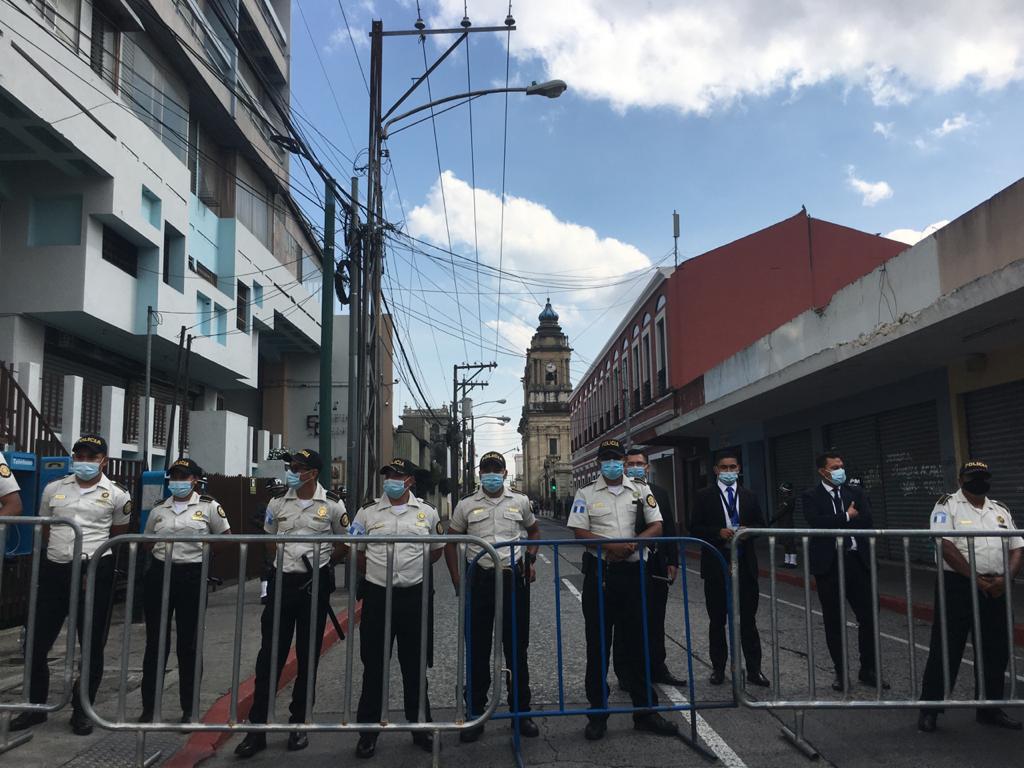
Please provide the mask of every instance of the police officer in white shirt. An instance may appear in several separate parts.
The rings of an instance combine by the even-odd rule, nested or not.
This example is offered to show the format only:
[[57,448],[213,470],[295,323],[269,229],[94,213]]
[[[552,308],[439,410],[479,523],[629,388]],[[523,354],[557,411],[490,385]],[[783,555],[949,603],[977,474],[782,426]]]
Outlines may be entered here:
[[[82,531],[82,555],[87,561],[108,539],[126,532],[131,514],[131,499],[128,490],[107,477],[103,472],[107,462],[107,443],[98,435],[81,435],[72,450],[72,474],[47,484],[41,497],[38,514],[77,521]],[[36,622],[28,698],[31,703],[45,703],[48,695],[49,681],[48,655],[61,631],[69,611],[74,534],[70,527],[56,525],[43,533],[46,552],[40,568]],[[95,578],[90,659],[79,662],[89,664],[89,700],[94,702],[103,674],[103,659],[114,578],[114,556],[108,549],[103,555],[97,569]],[[76,735],[89,735],[93,725],[80,708],[77,682],[72,701],[71,728]],[[21,730],[47,720],[46,712],[23,712],[11,722],[10,730]],[[80,644],[82,640],[84,605],[84,591],[77,596],[79,603],[77,630]]]
[[[1024,561],[1024,540],[1020,536],[998,537],[958,537],[954,535],[940,539],[943,561],[950,688],[954,686],[968,635],[972,636],[975,656],[981,655],[984,669],[984,699],[997,700],[1004,698],[1004,679],[1010,652],[1006,606],[1006,582],[1018,574]],[[959,475],[960,490],[951,495],[941,497],[932,511],[930,529],[934,531],[983,531],[1004,532],[1016,529],[1011,513],[1005,505],[988,497],[991,474],[986,463],[972,459],[962,466]],[[942,629],[938,595],[935,596],[936,614],[932,627],[929,654],[924,673],[921,699],[939,701],[945,698],[942,664]],[[1022,724],[997,707],[977,708],[976,718],[979,723],[1012,730],[1021,730]],[[934,732],[940,708],[922,708],[917,725],[924,732]],[[977,592],[982,637],[974,636],[972,590]],[[973,542],[975,553],[975,575],[972,584],[969,542]],[[1009,556],[1007,564],[1003,555],[1003,540],[1008,542]],[[976,680],[976,696],[982,696]]]
[[[607,710],[607,669],[614,633],[624,633],[627,642],[625,647],[630,661],[628,672],[635,728],[661,735],[676,735],[679,728],[659,714],[643,708],[648,706],[648,687],[645,682],[643,638],[643,605],[641,589],[640,558],[645,549],[632,542],[605,544],[598,549],[595,542],[604,539],[660,537],[662,530],[662,517],[653,494],[624,475],[625,450],[619,440],[609,439],[600,444],[597,454],[601,474],[598,479],[577,491],[567,523],[577,539],[586,540],[588,548],[583,557],[584,580],[582,598],[587,649],[586,690],[590,710]],[[603,739],[607,728],[608,713],[597,712],[589,714],[584,736],[589,740]],[[603,595],[604,606],[604,648],[601,647],[600,603]],[[656,705],[658,698],[652,685],[650,689],[650,703]]]
[[[535,578],[536,547],[515,547],[515,605],[517,625],[515,656],[512,635],[512,555],[513,547],[497,547],[501,563],[497,574],[493,560],[486,554],[477,557],[483,550],[479,545],[469,544],[465,550],[468,563],[475,562],[466,596],[471,619],[469,628],[472,648],[471,667],[472,691],[467,690],[467,709],[471,717],[478,717],[487,706],[487,693],[491,685],[492,643],[494,612],[495,578],[501,578],[503,589],[503,646],[506,669],[507,702],[511,711],[515,704],[511,679],[514,657],[517,681],[519,712],[529,711],[531,698],[527,657],[529,641],[529,585]],[[540,529],[526,496],[509,490],[504,484],[507,473],[505,458],[500,452],[484,453],[480,461],[480,489],[460,501],[453,513],[448,529],[450,533],[476,536],[493,545],[503,542],[540,538]],[[449,542],[445,550],[446,562],[457,593],[460,589],[458,545]],[[529,737],[539,736],[539,729],[530,717],[519,719],[520,734]],[[481,726],[460,731],[460,741],[475,742],[484,730]]]
[[[196,651],[196,631],[199,618],[198,611],[201,593],[205,586],[201,581],[202,545],[198,543],[175,542],[171,547],[165,541],[151,545],[153,558],[144,580],[144,611],[146,627],[146,640],[141,689],[144,708],[138,722],[152,722],[155,702],[161,617],[162,589],[165,568],[171,567],[168,599],[164,662],[160,667],[166,672],[166,659],[170,651],[171,620],[173,616],[177,634],[176,646],[179,674],[179,700],[183,723],[191,721]],[[190,458],[179,458],[168,470],[168,489],[171,495],[149,513],[144,533],[162,536],[221,534],[231,533],[224,508],[211,496],[198,494],[197,488],[203,477],[203,470]]]
[[[281,588],[281,602],[276,673],[279,678],[288,656],[294,634],[297,671],[290,704],[290,723],[303,723],[306,719],[306,685],[308,665],[312,662],[314,687],[327,614],[329,596],[334,587],[331,564],[332,551],[339,556],[347,548],[342,544],[296,542],[283,544],[282,573],[277,572],[277,543],[267,543],[267,549],[275,564],[268,584],[268,598],[261,617],[261,647],[257,657],[255,688],[249,719],[251,723],[266,723],[269,709],[275,592]],[[267,534],[314,536],[345,533],[350,520],[339,494],[324,489],[318,481],[324,463],[318,453],[310,450],[301,450],[281,457],[286,464],[286,490],[268,504],[264,527]],[[247,758],[266,748],[266,737],[264,732],[250,732],[234,751],[237,756]],[[309,624],[312,607],[312,581],[314,577],[319,579],[313,658],[309,658]],[[309,745],[305,732],[291,731],[286,748],[291,751],[304,749]],[[319,573],[314,576],[312,570],[319,547]]]
[[[351,533],[367,537],[367,542],[357,546],[357,566],[366,579],[361,587],[363,605],[360,626],[360,655],[364,668],[356,721],[363,723],[380,723],[382,704],[381,699],[385,649],[389,653],[396,638],[403,684],[405,717],[410,722],[417,722],[420,685],[426,685],[426,679],[420,680],[420,647],[430,639],[421,636],[422,589],[430,587],[423,584],[424,564],[424,547],[418,543],[401,543],[393,545],[391,638],[384,637],[388,545],[372,543],[372,537],[443,535],[443,528],[436,510],[413,494],[415,464],[407,459],[395,458],[382,469],[384,494],[377,501],[360,509],[353,522]],[[355,751],[359,758],[371,758],[375,751],[378,732],[362,732]],[[429,732],[414,732],[411,741],[426,751],[433,751],[433,738]],[[430,545],[430,562],[435,563],[441,557],[444,545],[439,542]],[[431,720],[428,696],[426,706],[426,722]]]
[[20,488],[16,479],[2,452],[0,452],[0,516],[19,516],[22,512],[22,504],[20,496]]

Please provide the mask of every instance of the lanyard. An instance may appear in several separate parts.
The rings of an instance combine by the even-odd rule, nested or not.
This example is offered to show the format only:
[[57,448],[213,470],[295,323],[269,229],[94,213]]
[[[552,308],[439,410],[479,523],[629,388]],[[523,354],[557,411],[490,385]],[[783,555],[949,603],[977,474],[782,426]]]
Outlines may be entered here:
[[719,494],[725,509],[729,517],[731,523],[733,527],[738,527],[739,523],[739,518],[737,505],[738,503],[738,493],[734,492],[732,505],[729,503],[724,492],[719,487]]

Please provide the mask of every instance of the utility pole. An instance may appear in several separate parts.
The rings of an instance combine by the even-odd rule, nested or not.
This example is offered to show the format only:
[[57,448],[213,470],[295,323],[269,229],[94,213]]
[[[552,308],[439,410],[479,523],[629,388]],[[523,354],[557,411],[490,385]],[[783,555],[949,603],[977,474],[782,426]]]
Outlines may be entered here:
[[673,251],[674,257],[674,266],[678,268],[678,241],[680,234],[680,219],[677,211],[673,211],[673,227],[674,247]]
[[[459,430],[459,410],[462,398],[474,388],[487,386],[488,382],[476,381],[476,377],[485,370],[490,370],[498,367],[496,362],[488,363],[466,363],[453,365],[453,397],[451,407],[451,425],[449,431],[449,443],[451,454],[449,473],[453,509],[460,497],[460,486],[459,481],[460,469],[459,458],[460,440],[464,438],[465,429]],[[460,371],[466,372],[460,380],[459,375]],[[463,410],[463,422],[466,414]]]
[[321,335],[319,397],[320,401],[319,416],[319,452],[322,460],[327,463],[328,487],[333,461],[333,436],[332,417],[334,284],[335,266],[334,260],[335,238],[335,181],[329,177],[325,179],[325,203],[324,236],[322,263],[321,306]]
[[146,362],[144,396],[144,407],[142,431],[143,461],[143,471],[149,470],[150,466],[149,426],[150,414],[151,380],[152,346],[153,309],[150,304],[147,308],[146,349]]
[[349,314],[348,337],[349,352],[348,371],[348,416],[346,433],[347,443],[347,453],[345,486],[350,507],[354,510],[353,501],[357,504],[361,498],[358,469],[361,445],[360,408],[359,369],[361,365],[358,328],[361,316],[361,239],[358,204],[359,196],[358,178],[352,176],[350,193],[353,203],[348,245],[350,285],[349,290]]

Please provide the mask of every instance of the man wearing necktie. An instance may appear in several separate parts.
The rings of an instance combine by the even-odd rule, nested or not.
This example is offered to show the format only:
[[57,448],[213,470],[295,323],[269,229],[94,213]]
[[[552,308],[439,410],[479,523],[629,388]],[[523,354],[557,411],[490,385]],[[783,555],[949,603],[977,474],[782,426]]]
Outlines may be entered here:
[[[731,556],[730,541],[740,527],[765,527],[764,515],[755,494],[737,484],[740,468],[738,452],[723,449],[719,454],[713,469],[717,478],[714,484],[698,492],[691,521],[691,534],[707,542],[711,547],[701,547],[701,570],[709,619],[709,647],[713,670],[710,681],[715,686],[724,682],[729,649],[727,635],[727,585],[729,577],[712,549],[717,550],[728,564]],[[770,684],[761,671],[762,652],[756,621],[759,594],[756,549],[752,540],[738,547],[739,577],[740,636],[746,667],[746,679],[750,684],[766,687]]]
[[[871,529],[873,525],[869,499],[862,489],[849,486],[842,456],[833,449],[818,456],[816,464],[820,481],[805,491],[802,498],[804,512],[810,528],[847,529]],[[844,559],[846,598],[858,622],[859,680],[868,686],[877,687],[874,647],[874,625],[871,596],[869,541],[866,537],[844,536],[838,549]],[[809,568],[814,575],[824,622],[827,646],[835,669],[834,690],[843,691],[845,686],[842,634],[846,629],[842,625],[837,540],[833,537],[811,538],[809,549]],[[882,688],[890,687],[883,681]]]

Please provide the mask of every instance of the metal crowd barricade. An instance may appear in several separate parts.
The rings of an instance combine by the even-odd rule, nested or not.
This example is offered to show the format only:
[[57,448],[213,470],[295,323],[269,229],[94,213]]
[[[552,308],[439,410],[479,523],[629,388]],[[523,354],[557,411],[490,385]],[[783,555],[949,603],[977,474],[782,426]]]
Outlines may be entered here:
[[[48,713],[60,710],[70,702],[73,688],[72,684],[82,565],[82,530],[73,519],[27,516],[0,516],[0,557],[6,550],[9,525],[23,530],[31,527],[33,535],[24,654],[24,670],[20,701],[0,703],[0,755],[32,739],[32,731],[26,731],[11,738],[9,729],[12,713],[25,711]],[[62,676],[62,689],[59,698],[48,703],[33,703],[28,701],[37,627],[40,565],[45,554],[42,550],[42,536],[43,526],[67,526],[72,529],[74,537],[69,588],[69,604],[66,622],[66,645]],[[3,586],[3,570],[0,566],[0,591]]]
[[[978,577],[975,538],[1001,538],[1004,574],[1010,574],[1009,538],[1022,535],[1020,530],[980,531],[938,531],[914,529],[795,529],[786,531],[784,535],[799,537],[802,545],[803,581],[802,590],[806,640],[807,696],[788,698],[782,696],[781,689],[776,549],[777,529],[741,528],[733,538],[731,578],[733,591],[739,589],[739,575],[735,553],[740,543],[757,537],[767,539],[769,552],[770,626],[772,663],[772,687],[767,698],[752,699],[739,677],[733,676],[737,699],[742,706],[755,709],[790,710],[794,712],[794,728],[782,727],[783,736],[807,756],[813,758],[819,753],[804,737],[804,711],[811,709],[916,709],[932,707],[959,708],[1024,705],[1024,697],[1018,695],[1017,665],[1014,651],[1013,578],[1005,578],[1005,606],[1009,651],[1009,693],[1002,699],[993,699],[986,696],[982,647],[984,641],[977,588],[971,590],[974,661],[978,686],[976,699],[951,699],[952,688],[949,669],[948,614],[945,586],[950,574],[944,570],[941,540],[934,545],[936,572],[936,603],[934,617],[940,623],[941,651],[944,699],[935,700],[885,695],[883,687],[883,660],[879,614],[878,539],[896,540],[901,544],[906,626],[907,668],[913,690],[921,690],[916,654],[913,593],[910,543],[912,539],[968,538],[968,569],[972,585]],[[809,543],[812,538],[834,539],[837,552],[840,616],[844,682],[842,694],[832,698],[819,698],[815,671],[814,627],[812,617]],[[874,699],[851,699],[847,610],[847,582],[843,542],[848,537],[868,538],[875,674]],[[739,625],[738,606],[732,606],[733,647],[738,647]]]
[[[697,730],[698,709],[736,708],[736,701],[699,701],[694,679],[688,576],[686,566],[686,548],[692,545],[712,551],[726,575],[727,565],[720,552],[706,542],[692,537],[660,537],[656,538],[526,540],[496,543],[498,549],[510,548],[511,576],[511,640],[513,648],[517,649],[520,629],[516,607],[517,571],[521,567],[516,550],[525,551],[526,547],[550,548],[553,568],[554,609],[558,696],[557,707],[520,711],[517,653],[511,653],[512,709],[507,712],[495,712],[489,719],[496,720],[512,719],[512,743],[517,767],[525,766],[518,723],[525,717],[538,718],[602,714],[634,713],[640,711],[665,712],[679,711],[689,713],[690,734],[680,733],[681,739],[701,756],[714,761],[718,757],[700,741]],[[644,557],[639,559],[639,573],[644,661],[644,683],[648,706],[612,706],[609,702],[609,688],[605,678],[601,708],[574,708],[566,706],[561,600],[562,579],[561,554],[565,548],[576,549],[592,548],[597,552],[598,584],[598,608],[601,648],[601,665],[607,679],[608,665],[605,630],[605,583],[601,575],[605,566],[601,553],[604,546],[619,543],[636,543],[639,549],[658,543],[674,543],[680,546],[678,578],[682,604],[687,670],[687,694],[682,702],[653,704],[653,685],[650,654],[646,570],[648,566]],[[472,651],[470,632],[471,616],[467,616],[464,624],[466,630],[467,691],[472,689],[468,672]],[[498,675],[492,675],[493,695],[489,696],[488,710],[493,712],[500,695],[501,683]],[[497,632],[501,608],[500,603],[495,606],[496,660],[500,651],[501,634]],[[733,623],[731,608],[733,589],[725,578],[728,623]],[[470,610],[471,603],[468,595],[460,601],[460,612]],[[476,566],[475,560],[469,564],[469,575]],[[502,579],[495,578],[495,583],[500,591]],[[538,620],[536,616],[530,616],[531,624]],[[469,585],[467,580],[461,578],[460,583]]]
[[[159,752],[146,756],[145,738],[148,732],[349,732],[434,732],[433,763],[439,765],[440,732],[457,731],[481,725],[495,712],[496,701],[475,719],[464,720],[461,693],[456,696],[456,717],[451,721],[425,722],[428,624],[430,589],[423,588],[419,622],[421,627],[419,723],[391,722],[389,699],[395,544],[418,544],[423,546],[423,584],[431,584],[430,545],[438,543],[476,544],[496,563],[501,563],[494,547],[479,538],[467,535],[389,536],[247,534],[183,535],[132,534],[117,537],[101,546],[90,564],[86,589],[83,656],[88,659],[96,564],[104,551],[121,545],[128,548],[126,605],[134,603],[140,544],[166,543],[162,585],[155,703],[152,722],[135,723],[128,714],[128,666],[131,647],[131,624],[126,620],[122,631],[116,715],[112,720],[101,716],[83,694],[81,708],[94,723],[107,730],[136,732],[136,765],[151,766],[162,756]],[[357,563],[354,550],[356,545],[383,545],[387,547],[382,698],[382,715],[379,723],[355,723],[352,712],[354,643],[346,641],[344,665],[344,711],[340,722],[316,722],[312,721],[317,617],[319,601],[321,556],[320,547],[314,547],[309,587],[310,597],[308,663],[306,674],[306,719],[304,723],[277,722],[276,709],[280,671],[277,665],[283,591],[279,580],[271,606],[273,635],[270,651],[270,695],[267,724],[242,723],[239,710],[242,650],[249,544],[276,546],[276,573],[283,574],[284,544],[348,544],[348,617],[356,616]],[[163,675],[160,661],[167,655],[169,591],[175,544],[202,543],[199,616],[196,631],[196,651],[191,721],[162,720]],[[229,707],[227,722],[202,722],[199,704],[202,685],[201,668],[206,620],[207,596],[206,586],[212,547],[238,546],[238,589],[236,593]],[[501,618],[495,622],[493,675],[500,675]],[[461,643],[455,661],[460,687],[464,659]],[[87,692],[89,680],[88,665],[83,665],[81,689]],[[502,594],[500,581],[494,598],[500,611]],[[464,614],[459,611],[458,637],[463,635]]]

